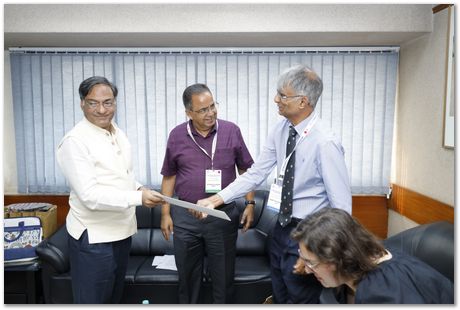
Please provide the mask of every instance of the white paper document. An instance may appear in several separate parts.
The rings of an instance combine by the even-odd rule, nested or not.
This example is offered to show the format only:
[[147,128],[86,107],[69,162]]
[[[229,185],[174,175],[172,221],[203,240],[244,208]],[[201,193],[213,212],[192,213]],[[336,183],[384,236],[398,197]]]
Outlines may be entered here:
[[203,207],[196,204],[191,203],[177,199],[165,196],[160,194],[160,195],[164,200],[173,205],[189,209],[191,209],[208,214],[209,215],[217,217],[226,220],[231,221],[231,220],[225,212],[219,210]]
[[175,263],[175,259],[174,255],[164,255],[162,256],[155,256],[152,263],[152,266],[156,266],[156,268],[161,269],[172,270],[177,271],[177,268]]

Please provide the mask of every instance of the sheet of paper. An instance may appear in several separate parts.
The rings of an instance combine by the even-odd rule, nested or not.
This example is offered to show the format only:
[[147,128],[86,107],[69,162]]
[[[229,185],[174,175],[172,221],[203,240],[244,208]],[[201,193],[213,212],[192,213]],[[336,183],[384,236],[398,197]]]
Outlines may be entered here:
[[208,214],[209,215],[217,217],[226,220],[231,221],[231,220],[225,212],[219,210],[203,207],[196,204],[191,203],[177,199],[165,196],[160,194],[160,195],[164,200],[173,205],[189,209],[191,209]]
[[161,269],[172,270],[177,271],[176,262],[175,264],[175,259],[174,255],[164,255],[162,256],[155,256],[152,263],[152,266],[156,266],[156,268]]

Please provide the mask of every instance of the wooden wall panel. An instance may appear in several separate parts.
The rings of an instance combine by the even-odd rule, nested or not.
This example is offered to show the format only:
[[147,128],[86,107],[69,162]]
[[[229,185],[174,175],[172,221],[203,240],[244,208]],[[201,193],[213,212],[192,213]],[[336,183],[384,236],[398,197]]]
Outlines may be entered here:
[[387,237],[388,229],[388,214],[387,201],[386,196],[352,196],[352,215],[358,219],[360,223],[377,236],[382,239],[384,239]]
[[[454,223],[454,208],[451,206],[415,192],[395,184],[392,185],[393,191],[390,199],[388,202],[385,196],[352,196],[352,213],[367,229],[381,238],[386,238],[388,230],[388,207],[419,224],[423,224],[443,220]],[[69,209],[68,200],[68,195],[4,195],[4,205],[23,202],[46,202],[54,204],[58,206],[57,220],[59,226],[65,223],[65,219]]]
[[395,211],[419,224],[424,224],[444,220],[454,224],[454,207],[446,204],[398,185],[396,184],[392,184],[392,194],[388,207]]
[[[383,196],[353,196],[353,201],[352,214],[357,217],[360,222],[369,230],[381,238],[386,238],[387,234],[388,219],[388,215],[386,203],[386,198]],[[4,195],[4,201],[5,205],[14,203],[31,202],[46,202],[54,204],[58,206],[57,219],[58,228],[65,223],[65,219],[69,209],[68,200],[68,195]]]

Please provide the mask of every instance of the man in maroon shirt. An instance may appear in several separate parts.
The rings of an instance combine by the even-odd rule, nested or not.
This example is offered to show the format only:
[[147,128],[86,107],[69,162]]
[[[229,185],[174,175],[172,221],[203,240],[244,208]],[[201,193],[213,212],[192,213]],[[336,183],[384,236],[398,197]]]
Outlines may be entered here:
[[[167,196],[171,196],[175,193],[179,199],[194,203],[223,189],[236,178],[236,166],[240,174],[244,173],[254,162],[245,144],[238,126],[230,122],[217,119],[217,105],[208,87],[203,84],[195,84],[186,88],[183,94],[183,100],[187,116],[191,119],[177,126],[171,131],[169,136],[162,171],[162,193]],[[175,258],[179,276],[179,303],[198,303],[203,273],[203,261],[206,249],[209,270],[212,281],[214,303],[231,303],[233,299],[233,286],[236,251],[236,241],[238,233],[239,213],[234,202],[219,208],[231,218],[231,222],[210,216],[200,219],[186,209],[164,205],[162,209],[161,228],[165,239],[169,240],[170,235],[174,230],[174,242]],[[254,204],[254,192],[246,194],[246,207],[241,218],[244,232],[249,228],[253,220]]]

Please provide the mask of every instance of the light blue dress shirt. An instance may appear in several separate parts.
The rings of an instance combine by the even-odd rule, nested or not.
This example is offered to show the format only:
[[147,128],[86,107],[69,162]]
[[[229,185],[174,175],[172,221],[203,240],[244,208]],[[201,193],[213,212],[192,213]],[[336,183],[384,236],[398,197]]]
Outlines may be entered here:
[[[335,208],[339,208],[351,213],[351,193],[350,182],[344,158],[344,150],[339,140],[322,120],[318,119],[311,131],[296,148],[293,206],[292,217],[303,219],[309,214],[329,205]],[[261,185],[276,165],[278,176],[286,154],[286,142],[288,137],[290,122],[285,118],[276,124],[269,134],[263,150],[251,168],[224,189],[218,193],[225,203],[229,203]],[[313,117],[314,113],[294,127],[298,133],[297,140]]]

